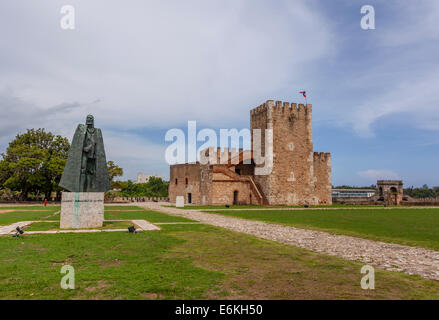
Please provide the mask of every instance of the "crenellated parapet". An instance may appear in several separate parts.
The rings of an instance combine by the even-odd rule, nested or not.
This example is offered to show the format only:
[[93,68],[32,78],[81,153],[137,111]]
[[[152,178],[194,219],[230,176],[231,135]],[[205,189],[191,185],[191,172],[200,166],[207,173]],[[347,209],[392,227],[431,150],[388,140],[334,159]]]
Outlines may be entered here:
[[210,147],[200,151],[200,162],[203,164],[207,164],[211,165],[215,164],[230,165],[242,163],[245,160],[251,158],[251,151],[247,150],[244,151],[242,148],[236,149],[238,148],[219,148]]
[[311,118],[312,114],[312,104],[303,105],[305,104],[299,104],[287,102],[278,101],[274,102],[273,100],[267,100],[266,102],[251,110],[250,113],[251,117],[254,117],[260,114],[267,113],[270,111],[275,115],[284,115],[288,117],[292,116],[296,116],[298,118]]
[[314,152],[313,155],[314,162],[320,161],[321,162],[328,162],[331,158],[331,153],[318,152]]
[[250,111],[251,116],[256,116],[256,115],[267,111],[267,106],[268,100],[266,103],[262,104],[255,108],[251,110]]

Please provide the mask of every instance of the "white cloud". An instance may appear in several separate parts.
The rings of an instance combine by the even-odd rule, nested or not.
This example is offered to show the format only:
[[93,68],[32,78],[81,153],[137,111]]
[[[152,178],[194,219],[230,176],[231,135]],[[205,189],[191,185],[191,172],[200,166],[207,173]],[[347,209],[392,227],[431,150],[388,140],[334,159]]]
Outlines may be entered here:
[[[362,137],[373,137],[379,123],[384,125],[379,128],[385,130],[402,123],[411,129],[439,130],[439,116],[437,112],[439,105],[439,95],[437,89],[439,85],[439,66],[437,62],[439,33],[437,22],[439,18],[439,1],[420,0],[416,2],[387,1],[375,6],[376,18],[376,31],[356,31],[348,27],[338,29],[337,35],[349,39],[341,42],[342,47],[337,50],[342,54],[336,60],[337,67],[344,70],[340,77],[334,77],[334,84],[328,82],[329,94],[335,93],[327,102],[334,107],[323,110],[321,116],[335,125],[342,125],[353,129],[356,134]],[[346,60],[339,59],[343,56]]]
[[365,178],[370,182],[376,182],[377,180],[394,179],[400,179],[400,177],[398,174],[391,170],[387,170],[383,169],[379,170],[373,169],[368,169],[370,170],[361,171],[357,173],[360,177]]
[[423,0],[419,0],[413,3],[405,2],[393,2],[388,4],[392,11],[397,13],[403,19],[383,21],[383,29],[379,33],[379,45],[385,47],[397,47],[417,44],[421,44],[425,41],[433,41],[439,39],[439,27],[438,29],[437,24],[439,13],[439,1]]
[[66,3],[59,0],[39,2],[17,0],[0,4],[0,37],[2,41],[0,53],[0,151],[4,150],[8,141],[17,133],[29,128],[45,127],[49,131],[71,137],[78,122],[83,122],[86,114],[94,114],[97,126],[103,129],[108,155],[125,169],[126,174],[132,177],[139,171],[163,173],[163,165],[155,155],[163,156],[164,152],[159,146],[144,141],[141,136],[119,134],[128,130],[151,127],[171,128],[188,120],[195,120],[208,126],[217,126],[221,123],[231,126],[248,125],[249,110],[272,96],[278,89],[295,82],[300,83],[303,76],[302,65],[324,58],[333,52],[332,34],[328,23],[318,10],[301,1],[263,1],[245,0],[129,1],[129,5],[119,0],[69,1],[76,9],[76,30],[62,30],[59,25],[61,7]]
[[[1,11],[0,37],[9,43],[2,54],[9,66],[1,65],[0,88],[11,87],[16,97],[44,109],[70,101],[86,102],[101,99],[100,107],[89,108],[107,125],[127,124],[130,128],[152,126],[171,127],[183,120],[195,119],[210,124],[229,120],[231,113],[247,120],[249,109],[263,101],[288,82],[302,79],[301,66],[311,61],[325,57],[332,49],[331,34],[325,19],[315,9],[311,9],[303,2],[283,1],[274,5],[269,1],[187,1],[130,1],[130,5],[117,1],[73,1],[76,11],[76,31],[64,31],[59,28],[59,9],[56,2],[32,3],[19,1],[16,7],[11,3]],[[28,22],[11,29],[11,11],[15,11],[14,19]]]
[[124,179],[135,179],[139,172],[150,174],[157,174],[167,178],[169,177],[169,167],[164,158],[166,146],[154,143],[145,138],[136,135],[111,131],[103,132],[106,151],[107,160],[115,160],[116,164],[124,169]]
[[378,120],[396,114],[405,114],[407,119],[407,124],[414,127],[431,130],[439,130],[439,116],[436,114],[439,106],[439,97],[437,89],[439,86],[439,68],[435,68],[427,73],[398,81],[397,85],[389,86],[388,92],[377,97],[372,97],[350,112],[349,120],[358,134],[366,136],[373,135],[371,125]]

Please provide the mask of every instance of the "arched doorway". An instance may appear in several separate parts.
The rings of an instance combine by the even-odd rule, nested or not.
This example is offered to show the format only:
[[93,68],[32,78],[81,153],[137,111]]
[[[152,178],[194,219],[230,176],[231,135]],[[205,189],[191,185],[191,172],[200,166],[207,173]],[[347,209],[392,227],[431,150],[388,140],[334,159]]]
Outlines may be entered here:
[[189,205],[190,204],[192,203],[192,194],[190,193],[187,194],[187,198],[188,200],[187,199]]
[[233,194],[233,205],[237,205],[238,203],[238,192],[236,189]]

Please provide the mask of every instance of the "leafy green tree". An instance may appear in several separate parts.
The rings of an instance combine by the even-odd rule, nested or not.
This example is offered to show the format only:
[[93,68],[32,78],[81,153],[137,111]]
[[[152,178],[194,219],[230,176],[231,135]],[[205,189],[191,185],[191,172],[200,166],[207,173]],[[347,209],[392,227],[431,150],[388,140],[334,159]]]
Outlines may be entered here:
[[67,138],[57,135],[57,136],[40,128],[41,129],[28,129],[26,133],[17,135],[14,140],[10,142],[5,154],[1,154],[3,159],[0,162],[0,183],[5,188],[21,192],[21,200],[28,199],[29,194],[32,193],[37,195],[44,194],[48,199],[53,191],[61,191],[58,186],[66,161],[70,145]]
[[125,197],[168,197],[168,190],[169,182],[161,180],[161,178],[151,177],[147,183],[138,184],[134,183],[130,180],[123,183],[122,188],[121,195]]
[[413,186],[404,190],[404,194],[405,194],[414,198],[436,198],[439,194],[439,187],[430,188],[426,185],[425,184],[420,188],[414,188]]
[[110,178],[111,186],[113,189],[120,188],[120,184],[119,181],[114,181],[114,178],[119,176],[123,176],[123,169],[115,164],[113,161],[107,161],[107,166]]
[[150,178],[147,183],[147,186],[150,192],[154,194],[158,194],[160,196],[167,196],[168,190],[168,183],[163,181],[162,178],[154,177],[150,177]]

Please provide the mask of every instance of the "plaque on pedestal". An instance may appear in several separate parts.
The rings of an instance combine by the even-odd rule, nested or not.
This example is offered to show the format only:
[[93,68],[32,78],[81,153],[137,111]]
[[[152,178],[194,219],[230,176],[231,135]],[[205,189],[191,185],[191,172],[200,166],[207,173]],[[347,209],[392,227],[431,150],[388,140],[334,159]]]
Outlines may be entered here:
[[61,205],[60,228],[65,229],[99,228],[103,226],[104,216],[104,192],[63,192],[62,195]]

